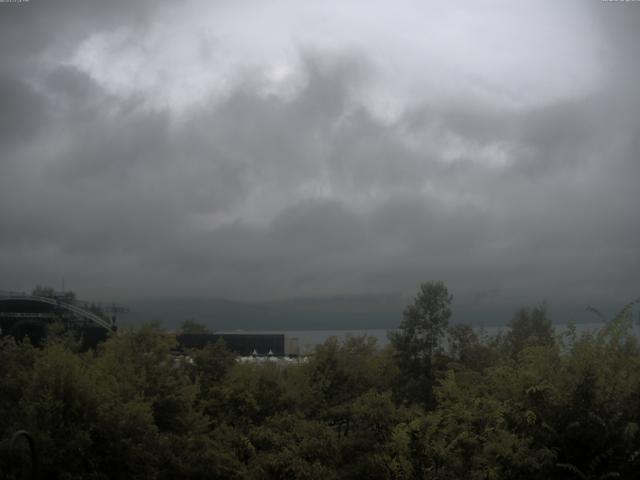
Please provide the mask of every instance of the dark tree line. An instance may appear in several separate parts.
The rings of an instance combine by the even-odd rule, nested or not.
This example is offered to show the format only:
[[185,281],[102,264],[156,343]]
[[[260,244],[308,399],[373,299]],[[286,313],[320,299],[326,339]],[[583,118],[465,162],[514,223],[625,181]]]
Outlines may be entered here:
[[175,340],[153,324],[119,333],[94,350],[83,352],[72,334],[60,332],[40,348],[5,337],[0,340],[0,470],[7,479],[16,473],[14,449],[8,444],[16,430],[29,430],[38,448],[41,478],[80,479],[510,479],[636,479],[640,470],[640,347],[633,331],[631,305],[596,331],[579,334],[573,329],[556,333],[543,306],[517,312],[505,334],[487,338],[467,325],[449,325],[452,298],[443,283],[423,284],[387,348],[379,348],[371,338],[332,339],[317,347],[308,361],[290,367],[238,363],[221,342],[181,357],[173,353]]

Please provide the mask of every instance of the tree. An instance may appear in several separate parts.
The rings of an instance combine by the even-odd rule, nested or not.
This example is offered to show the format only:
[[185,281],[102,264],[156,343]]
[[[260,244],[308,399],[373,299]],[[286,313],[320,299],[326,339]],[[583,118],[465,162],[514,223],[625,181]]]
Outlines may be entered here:
[[422,284],[419,291],[412,304],[406,307],[403,314],[403,319],[399,327],[400,335],[408,337],[414,349],[415,356],[431,358],[438,347],[445,333],[451,313],[450,305],[453,299],[443,282],[428,282]]
[[205,325],[198,322],[194,320],[189,319],[184,321],[183,321],[178,331],[182,334],[209,334],[213,332]]
[[330,338],[323,344],[316,347],[313,358],[304,367],[310,380],[316,401],[324,407],[335,407],[341,404],[350,402],[359,395],[376,386],[376,384],[380,379],[380,367],[381,359],[377,353],[374,337],[349,337],[340,343],[336,338]]
[[403,319],[397,331],[390,334],[390,339],[395,351],[395,358],[400,369],[401,383],[398,387],[398,391],[403,400],[414,401],[429,406],[433,406],[433,384],[435,380],[434,369],[434,357],[445,334],[451,314],[450,306],[453,299],[443,282],[429,282],[421,284],[419,291],[412,304],[406,307],[403,314]]
[[449,352],[454,359],[466,365],[468,364],[468,355],[470,350],[474,347],[479,344],[479,339],[472,326],[467,324],[458,324],[450,326],[448,329],[449,339]]
[[519,310],[514,316],[509,324],[509,332],[507,333],[506,340],[513,353],[517,353],[527,346],[541,346],[555,344],[554,331],[551,320],[547,317],[547,306],[544,304],[531,310],[523,308]]
[[227,373],[235,363],[235,355],[226,348],[223,338],[219,338],[216,343],[208,343],[203,349],[192,352],[194,364],[201,390],[204,394],[214,385],[219,384],[227,374]]
[[270,479],[329,480],[339,478],[336,464],[339,457],[339,441],[338,434],[333,428],[319,421],[306,419],[292,414],[280,414],[267,419],[264,424],[252,429],[249,435],[251,443],[256,449],[256,457],[252,465],[254,474],[251,478]]

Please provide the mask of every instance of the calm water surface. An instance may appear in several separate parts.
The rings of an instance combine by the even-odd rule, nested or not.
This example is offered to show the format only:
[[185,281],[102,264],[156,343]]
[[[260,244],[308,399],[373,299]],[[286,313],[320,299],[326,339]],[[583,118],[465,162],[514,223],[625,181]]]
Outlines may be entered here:
[[[324,343],[328,338],[335,337],[342,340],[350,336],[367,336],[375,338],[379,347],[384,347],[389,343],[388,334],[391,330],[383,329],[355,329],[351,330],[305,330],[273,331],[246,331],[242,330],[232,331],[223,331],[218,333],[269,333],[274,334],[283,333],[289,338],[297,338],[301,353],[303,354],[311,352],[315,346]],[[602,327],[604,323],[598,322],[590,323],[576,324],[576,330],[580,332],[593,330]],[[492,336],[506,330],[507,326],[492,326],[481,328],[487,335]],[[554,326],[558,334],[567,329],[567,324],[559,324]],[[634,327],[635,334],[640,336],[640,327],[636,324]],[[480,331],[479,327],[475,330]]]

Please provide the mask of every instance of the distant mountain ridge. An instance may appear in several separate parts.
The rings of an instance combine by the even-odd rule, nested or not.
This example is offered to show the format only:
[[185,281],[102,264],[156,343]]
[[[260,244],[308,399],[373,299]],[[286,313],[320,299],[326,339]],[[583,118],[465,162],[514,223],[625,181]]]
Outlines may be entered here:
[[[159,320],[164,328],[175,329],[185,320],[195,320],[213,330],[281,330],[295,330],[388,329],[397,327],[402,319],[402,312],[411,299],[398,295],[316,297],[254,302],[235,301],[222,299],[180,299],[134,300],[123,302],[132,312],[119,318],[119,325],[137,325],[150,320]],[[457,305],[454,299],[452,323],[465,322],[480,327],[506,325],[518,308],[533,305],[493,306],[472,305],[468,302],[460,301]],[[580,323],[597,321],[596,317],[582,306],[572,307],[557,307],[551,306],[550,316],[554,322],[565,324],[571,322]],[[609,316],[615,314],[617,309],[604,312]]]
[[146,321],[157,320],[166,328],[176,328],[185,320],[194,320],[214,330],[271,330],[369,328],[392,328],[398,324],[407,301],[401,297],[387,296],[377,296],[369,297],[348,297],[304,298],[297,299],[259,302],[244,302],[219,299],[178,299],[131,301],[126,303],[132,312],[121,318],[120,324],[139,324]]

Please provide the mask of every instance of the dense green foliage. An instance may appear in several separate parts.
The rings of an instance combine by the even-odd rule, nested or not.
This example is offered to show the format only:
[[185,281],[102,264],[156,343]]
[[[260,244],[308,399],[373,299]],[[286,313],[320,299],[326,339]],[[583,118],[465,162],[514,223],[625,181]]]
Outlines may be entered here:
[[420,290],[413,303],[405,309],[403,319],[398,330],[390,334],[390,339],[393,346],[395,361],[399,367],[396,388],[400,396],[405,402],[421,404],[428,408],[433,408],[435,404],[434,388],[436,384],[435,377],[438,370],[438,354],[452,313],[450,307],[452,298],[443,282],[421,284]]
[[505,334],[488,339],[465,325],[448,326],[451,298],[443,284],[426,284],[405,313],[405,318],[389,347],[380,350],[371,338],[349,338],[343,342],[328,340],[305,362],[291,366],[237,363],[221,342],[179,357],[173,350],[175,339],[152,324],[115,335],[94,351],[80,352],[77,342],[61,333],[39,349],[7,337],[0,340],[0,468],[7,472],[7,441],[15,430],[28,429],[39,447],[42,478],[85,479],[127,478],[260,479],[636,479],[640,470],[640,346],[633,333],[631,306],[597,330],[579,335],[572,329],[556,335],[544,308],[518,311]]

